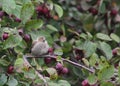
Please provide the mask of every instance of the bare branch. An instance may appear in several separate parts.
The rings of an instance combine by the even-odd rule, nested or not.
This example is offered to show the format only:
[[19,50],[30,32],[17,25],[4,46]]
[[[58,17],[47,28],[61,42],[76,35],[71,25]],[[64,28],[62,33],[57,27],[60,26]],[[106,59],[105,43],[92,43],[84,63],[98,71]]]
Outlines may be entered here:
[[[87,70],[92,73],[95,73],[95,70],[87,67],[79,63],[74,62],[70,60],[62,58],[62,61],[67,62],[73,65],[84,69]],[[38,57],[28,56],[26,57],[31,58],[38,58],[43,57],[48,58],[46,57],[56,58],[56,56],[50,55],[42,55]]]
[[[23,58],[26,64],[27,64],[34,69],[39,78],[42,79],[45,85],[46,86],[48,86],[46,79],[44,78],[42,74],[41,74],[31,65],[27,59],[27,58],[31,56],[26,55],[24,55]],[[33,57],[33,56],[30,57],[34,58]]]

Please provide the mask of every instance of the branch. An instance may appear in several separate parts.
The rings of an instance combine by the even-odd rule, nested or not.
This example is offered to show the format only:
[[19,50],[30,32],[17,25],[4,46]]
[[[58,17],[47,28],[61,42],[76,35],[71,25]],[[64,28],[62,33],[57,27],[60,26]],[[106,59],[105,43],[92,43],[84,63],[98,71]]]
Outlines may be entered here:
[[[93,69],[91,69],[83,65],[72,61],[67,59],[62,58],[61,57],[62,61],[67,62],[73,65],[84,69],[87,70],[92,73],[95,73],[95,70]],[[37,58],[44,57],[42,58],[46,57],[47,58],[48,57],[57,59],[56,58],[56,56],[50,55],[42,55],[38,57],[36,57],[29,55],[31,56],[26,56],[29,58]]]
[[[39,78],[42,79],[45,85],[46,86],[48,86],[47,82],[43,76],[43,75],[40,74],[38,70],[37,70],[31,65],[27,59],[29,56],[28,55],[24,55],[23,58],[26,64],[27,64],[34,69]],[[33,56],[32,57],[33,59]]]
[[[67,62],[71,64],[84,69],[87,70],[92,73],[95,73],[95,70],[93,69],[91,69],[81,64],[79,64],[70,60],[62,58],[61,57],[62,61]],[[56,58],[56,56],[48,55],[44,55],[40,57],[47,57]]]

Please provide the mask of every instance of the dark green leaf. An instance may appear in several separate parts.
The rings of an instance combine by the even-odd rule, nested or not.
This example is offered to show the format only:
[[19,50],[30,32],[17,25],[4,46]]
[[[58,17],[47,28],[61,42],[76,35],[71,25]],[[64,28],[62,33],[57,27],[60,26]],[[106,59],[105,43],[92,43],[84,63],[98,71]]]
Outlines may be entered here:
[[25,25],[25,29],[28,30],[41,28],[43,24],[43,21],[39,19],[40,20],[34,20],[28,21]]
[[18,44],[19,46],[19,44],[22,40],[22,38],[18,35],[10,35],[10,36],[4,43],[4,49],[16,47]]
[[99,12],[101,13],[105,13],[106,12],[106,8],[105,3],[102,3],[99,7]]
[[5,59],[0,59],[0,65],[7,66],[9,65],[9,61],[8,63]]
[[99,48],[100,46],[100,48],[103,52],[107,58],[108,60],[112,58],[112,51],[110,45],[104,42],[100,42]]
[[26,3],[28,4],[24,4],[22,7],[21,12],[21,16],[20,16],[23,23],[24,24],[30,19],[34,12],[34,7],[32,3]]

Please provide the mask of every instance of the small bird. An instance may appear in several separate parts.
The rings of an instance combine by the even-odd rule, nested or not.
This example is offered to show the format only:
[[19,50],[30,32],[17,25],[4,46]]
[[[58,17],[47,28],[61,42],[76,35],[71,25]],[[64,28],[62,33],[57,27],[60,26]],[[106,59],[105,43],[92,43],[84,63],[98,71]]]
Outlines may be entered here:
[[37,38],[37,40],[33,41],[32,45],[31,54],[34,56],[38,56],[46,54],[48,52],[49,46],[44,36],[40,36],[42,37]]

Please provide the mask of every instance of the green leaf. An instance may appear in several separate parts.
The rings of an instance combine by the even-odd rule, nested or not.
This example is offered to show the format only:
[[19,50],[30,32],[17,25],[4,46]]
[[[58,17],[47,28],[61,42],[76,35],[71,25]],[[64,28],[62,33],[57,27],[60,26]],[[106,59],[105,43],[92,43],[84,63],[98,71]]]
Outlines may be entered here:
[[83,49],[85,52],[86,57],[88,57],[92,55],[96,50],[96,46],[97,47],[95,43],[88,41],[86,41],[83,43],[79,46],[77,46],[81,48],[79,49]]
[[84,18],[84,22],[83,20],[84,24],[83,25],[85,30],[89,32],[93,30],[94,24],[94,17],[90,15],[88,15]]
[[120,81],[120,66],[118,69],[118,73],[119,79]]
[[25,61],[21,58],[18,58],[15,62],[15,66],[21,66],[24,62]]
[[102,3],[99,7],[99,12],[101,13],[105,13],[106,12],[106,8],[105,3]]
[[100,45],[99,46],[103,53],[104,53],[108,60],[112,58],[112,50],[110,45],[104,42],[100,42]]
[[9,65],[9,61],[8,63],[5,59],[0,59],[0,65],[7,66]]
[[63,55],[63,51],[60,47],[59,49],[55,49],[54,52],[54,54],[59,55]]
[[23,40],[19,43],[19,45],[14,48],[15,52],[18,53],[22,53],[25,49],[27,46],[26,42]]
[[48,24],[46,27],[51,30],[56,31],[58,31],[57,28],[56,28],[53,26]]
[[20,15],[22,6],[18,5],[16,5],[16,8],[12,11],[12,15],[13,14],[18,18],[20,18]]
[[30,0],[14,0],[17,2],[15,3],[23,4],[30,3],[32,1]]
[[50,79],[57,79],[58,75],[57,71],[55,70],[57,69],[51,68],[47,68],[46,70],[50,76]]
[[63,45],[62,49],[64,53],[67,53],[71,51],[72,49],[72,45],[68,42],[64,42]]
[[102,33],[98,33],[97,32],[96,37],[102,40],[109,41],[113,40],[107,35]]
[[72,68],[75,75],[80,77],[84,77],[83,74],[82,70],[80,68],[74,67]]
[[21,16],[20,16],[23,23],[24,24],[30,19],[34,12],[34,7],[32,3],[26,3],[28,4],[24,4],[22,7],[21,12]]
[[59,80],[58,83],[60,86],[71,86],[68,81],[64,80]]
[[19,46],[19,44],[22,40],[22,38],[18,35],[10,35],[10,36],[4,43],[4,49],[16,47],[18,44]]
[[120,39],[119,36],[115,35],[117,34],[112,33],[111,35],[110,33],[110,36],[115,42],[120,43]]
[[25,29],[28,30],[41,28],[43,25],[43,21],[39,19],[40,20],[34,20],[28,21],[25,25]]
[[61,17],[63,16],[63,10],[59,5],[55,4],[54,3],[55,9],[55,10],[60,18]]
[[16,7],[16,5],[15,0],[2,0],[2,6],[4,11],[9,14],[12,14],[12,12]]
[[48,85],[51,86],[60,86],[56,83],[52,82],[48,82]]
[[10,77],[7,84],[9,86],[17,86],[18,84],[18,82],[15,78],[11,77]]
[[4,74],[2,74],[0,78],[0,86],[3,86],[7,81],[7,76]]
[[96,63],[98,59],[99,59],[97,54],[96,53],[92,54],[92,55],[89,60],[89,62],[91,66],[95,66]]
[[115,86],[110,82],[101,82],[103,83],[99,86]]
[[97,77],[93,74],[88,77],[88,82],[92,85],[96,83],[97,81]]
[[109,66],[104,68],[98,72],[98,76],[99,80],[103,80],[102,81],[110,79],[113,75],[114,73],[114,66]]

